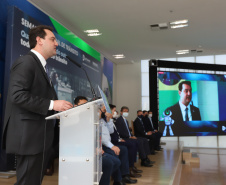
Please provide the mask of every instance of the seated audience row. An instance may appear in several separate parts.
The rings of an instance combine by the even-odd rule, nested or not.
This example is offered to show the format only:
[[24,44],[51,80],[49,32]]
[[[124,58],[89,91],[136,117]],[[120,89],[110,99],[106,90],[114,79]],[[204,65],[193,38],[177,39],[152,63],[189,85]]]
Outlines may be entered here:
[[[133,184],[137,183],[137,179],[131,179],[141,177],[142,170],[137,169],[135,165],[137,159],[137,155],[139,152],[139,157],[141,160],[141,166],[148,167],[152,167],[155,162],[150,160],[148,157],[149,154],[155,154],[155,150],[161,151],[159,143],[160,142],[161,134],[156,130],[154,128],[150,118],[150,115],[146,116],[147,110],[142,118],[143,112],[138,110],[138,116],[134,122],[135,137],[130,130],[128,122],[126,119],[129,113],[129,108],[125,106],[122,107],[120,112],[121,116],[117,117],[116,109],[115,105],[110,104],[111,113],[106,112],[106,109],[104,105],[101,108],[99,112],[100,123],[102,127],[102,169],[103,173],[100,181],[100,185],[110,185],[110,178],[112,177],[114,181],[113,185],[118,185]],[[74,101],[75,106],[77,106],[85,103],[88,101],[86,97],[80,96],[77,96]]]

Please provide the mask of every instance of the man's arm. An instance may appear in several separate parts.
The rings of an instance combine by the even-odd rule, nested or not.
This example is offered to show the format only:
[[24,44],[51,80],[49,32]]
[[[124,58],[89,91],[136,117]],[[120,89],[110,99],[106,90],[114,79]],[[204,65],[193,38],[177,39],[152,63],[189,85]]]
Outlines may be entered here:
[[[35,85],[40,85],[38,84],[33,84],[33,79],[34,81],[36,71],[34,70],[39,70],[37,66],[37,65],[30,55],[30,57],[31,58],[27,57],[20,58],[11,70],[11,76],[9,86],[9,95],[11,102],[19,106],[20,107],[39,114],[46,115],[50,104],[50,100],[39,96],[37,92],[37,94],[32,94],[32,90],[35,88],[39,88],[34,86]],[[40,75],[42,75],[41,72]]]
[[[11,70],[11,75],[9,87],[9,96],[12,103],[16,104],[22,108],[26,109],[29,111],[40,114],[45,115],[47,114],[50,104],[50,99],[44,98],[40,96],[38,92],[41,91],[46,90],[46,94],[47,93],[49,92],[45,89],[48,88],[43,84],[34,84],[34,79],[39,77],[35,76],[35,75],[39,75],[40,77],[39,78],[43,78],[43,81],[40,80],[40,83],[45,83],[45,79],[39,68],[34,60],[31,56],[27,56],[22,58],[21,58],[17,61],[16,65],[13,66]],[[56,100],[58,101],[54,101],[53,108],[53,110],[58,111],[63,111],[73,107],[71,103],[64,100]],[[42,86],[40,88],[40,85],[44,85]]]

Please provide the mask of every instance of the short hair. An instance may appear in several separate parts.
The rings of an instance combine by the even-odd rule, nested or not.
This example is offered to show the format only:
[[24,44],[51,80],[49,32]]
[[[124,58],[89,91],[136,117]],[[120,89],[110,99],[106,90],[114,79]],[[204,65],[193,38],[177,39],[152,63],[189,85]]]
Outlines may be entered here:
[[190,86],[191,88],[191,82],[189,81],[183,81],[179,83],[178,87],[179,91],[182,91],[182,88],[183,84],[186,84]]
[[116,106],[112,104],[109,104],[111,110],[115,108],[116,108]]
[[148,113],[152,112],[152,110],[148,110]]
[[143,110],[143,114],[149,111],[147,111],[147,110]]
[[140,112],[144,112],[141,110],[137,110],[137,114]]
[[44,39],[46,35],[46,33],[44,29],[46,29],[52,31],[53,31],[53,28],[50,26],[44,25],[40,25],[36,27],[30,29],[29,34],[29,39],[30,49],[36,48],[35,47],[37,43],[36,38],[37,37],[39,36],[39,37]]
[[121,111],[122,113],[124,109],[127,109],[129,112],[129,108],[127,106],[123,106],[121,107]]
[[78,104],[80,100],[84,100],[88,101],[88,99],[86,97],[82,96],[77,96],[74,100],[74,104],[77,105],[78,105]]

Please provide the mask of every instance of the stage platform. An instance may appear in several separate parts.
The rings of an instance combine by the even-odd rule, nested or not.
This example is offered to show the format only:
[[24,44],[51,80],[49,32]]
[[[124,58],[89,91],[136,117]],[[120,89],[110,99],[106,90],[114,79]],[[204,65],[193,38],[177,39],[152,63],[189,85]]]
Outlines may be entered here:
[[[153,167],[149,168],[140,166],[140,160],[135,164],[138,168],[143,170],[142,176],[141,178],[137,178],[138,181],[136,185],[169,185],[178,184],[180,175],[181,168],[182,162],[181,164],[182,158],[182,151],[183,143],[178,144],[177,142],[171,141],[167,141],[165,145],[161,145],[164,149],[160,151],[155,155],[151,155],[149,156],[151,160],[156,161],[156,162]],[[58,161],[55,161],[55,170],[53,176],[45,176],[42,185],[57,185],[58,183]],[[16,182],[16,177],[11,177],[13,178],[6,179],[0,178],[0,185],[12,185]]]
[[[142,177],[137,179],[138,181],[136,185],[195,185],[193,184],[202,185],[226,185],[226,177],[225,173],[226,169],[226,149],[204,148],[183,148],[183,142],[179,143],[174,141],[165,141],[166,144],[161,146],[164,148],[161,152],[160,150],[156,155],[150,155],[150,159],[156,162],[153,167],[149,168],[140,166],[140,161],[135,164],[138,168],[143,170]],[[56,159],[55,164],[55,170],[53,176],[45,176],[42,185],[58,185],[58,162]],[[182,164],[182,150],[189,151],[199,157],[199,163],[188,163]],[[14,185],[17,177],[12,177],[8,179],[4,178],[0,178],[0,185]],[[110,183],[113,184],[113,182]]]

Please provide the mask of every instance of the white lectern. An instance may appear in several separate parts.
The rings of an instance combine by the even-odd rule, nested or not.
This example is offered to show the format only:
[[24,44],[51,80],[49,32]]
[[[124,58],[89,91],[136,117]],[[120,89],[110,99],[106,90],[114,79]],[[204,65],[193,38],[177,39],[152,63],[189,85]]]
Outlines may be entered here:
[[101,139],[102,130],[99,124],[99,117],[98,115],[99,109],[103,103],[102,99],[92,101],[74,108],[51,116],[45,119],[60,119],[60,133],[59,166],[59,185],[76,185],[74,184],[83,185],[98,185],[101,177],[102,169]]

